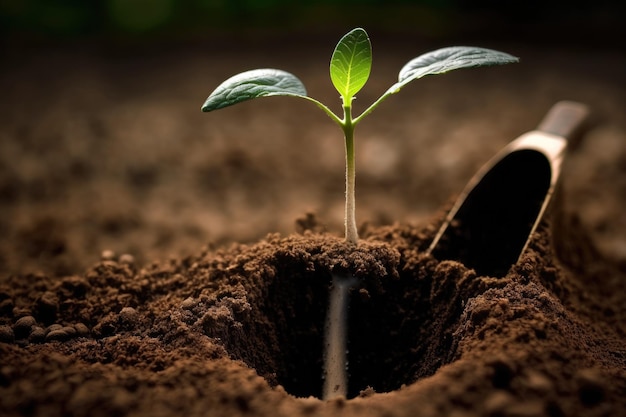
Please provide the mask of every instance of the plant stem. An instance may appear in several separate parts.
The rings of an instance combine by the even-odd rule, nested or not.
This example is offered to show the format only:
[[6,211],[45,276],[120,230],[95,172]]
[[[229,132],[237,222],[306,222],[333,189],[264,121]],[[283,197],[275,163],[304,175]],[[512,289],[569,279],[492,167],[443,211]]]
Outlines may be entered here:
[[391,87],[374,102],[365,110],[358,116],[353,119],[353,124],[356,124],[362,120],[366,116],[369,114],[385,100],[393,94],[397,93],[399,90],[397,83]]
[[351,111],[351,103],[344,100],[343,106],[344,112],[344,118],[341,124],[344,133],[346,157],[346,192],[345,215],[345,233],[346,241],[351,243],[356,244],[358,240],[358,235],[355,214],[355,174],[354,141],[354,132],[355,124],[353,123]]
[[329,299],[329,306],[326,321],[326,333],[325,337],[326,343],[324,361],[324,369],[325,377],[323,391],[323,399],[327,400],[338,397],[347,397],[347,337],[349,291],[356,283],[355,278],[350,275],[345,276],[337,274],[333,274],[332,279],[332,286]]
[[[322,396],[324,400],[340,397],[346,397],[348,381],[347,370],[347,338],[349,291],[357,282],[351,275],[333,274],[326,323],[324,362],[324,371],[325,377]],[[345,237],[347,242],[355,244],[358,242],[358,235],[355,216],[355,188],[354,125],[351,112],[351,100],[344,97],[343,104],[344,118],[338,122],[344,133],[346,157],[346,193],[345,216]]]

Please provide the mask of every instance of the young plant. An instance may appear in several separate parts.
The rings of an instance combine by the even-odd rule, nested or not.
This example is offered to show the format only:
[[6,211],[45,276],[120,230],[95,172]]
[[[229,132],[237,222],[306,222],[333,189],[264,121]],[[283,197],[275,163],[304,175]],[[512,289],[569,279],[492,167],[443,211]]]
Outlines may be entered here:
[[[339,117],[324,104],[309,96],[302,82],[292,74],[278,69],[256,69],[241,73],[226,80],[213,91],[202,106],[202,111],[208,112],[256,98],[274,96],[291,96],[311,101],[327,114],[343,131],[345,142],[346,169],[345,238],[348,243],[357,244],[358,236],[355,215],[355,176],[354,131],[358,123],[386,99],[414,80],[430,75],[440,74],[462,68],[504,64],[518,62],[517,58],[505,53],[484,48],[459,46],[440,49],[419,56],[411,60],[400,70],[398,80],[356,118],[352,114],[352,101],[368,80],[372,64],[372,50],[369,38],[365,30],[357,27],[342,37],[334,49],[330,62],[330,78],[342,101],[343,115]],[[347,309],[350,289],[356,285],[356,280],[350,275],[333,274],[325,337],[325,378],[323,390],[323,398],[345,397],[347,393],[346,351],[347,341]]]
[[388,97],[398,92],[410,82],[428,75],[440,74],[462,68],[504,64],[518,62],[517,58],[505,53],[484,48],[459,46],[443,48],[426,53],[411,60],[400,70],[398,80],[364,111],[357,117],[352,116],[352,101],[368,80],[372,64],[372,50],[369,38],[364,29],[356,28],[342,37],[335,48],[330,61],[330,78],[342,101],[343,114],[341,118],[324,104],[309,96],[302,82],[292,74],[278,69],[255,69],[238,74],[226,80],[213,91],[202,106],[202,112],[209,112],[259,97],[282,96],[290,96],[305,99],[314,103],[322,110],[342,129],[345,141],[346,165],[345,237],[348,242],[357,244],[358,236],[355,215],[355,177],[354,132],[356,126],[360,122]]

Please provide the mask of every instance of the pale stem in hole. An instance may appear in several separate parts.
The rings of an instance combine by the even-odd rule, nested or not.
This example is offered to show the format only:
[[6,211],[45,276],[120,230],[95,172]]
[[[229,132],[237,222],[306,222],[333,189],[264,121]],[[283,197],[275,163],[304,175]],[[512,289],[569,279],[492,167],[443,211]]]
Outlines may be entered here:
[[326,341],[324,363],[324,370],[325,376],[322,399],[329,400],[338,397],[347,397],[347,336],[349,291],[357,282],[355,278],[350,275],[345,275],[333,274],[332,279],[332,287],[330,293],[329,306],[326,321]]

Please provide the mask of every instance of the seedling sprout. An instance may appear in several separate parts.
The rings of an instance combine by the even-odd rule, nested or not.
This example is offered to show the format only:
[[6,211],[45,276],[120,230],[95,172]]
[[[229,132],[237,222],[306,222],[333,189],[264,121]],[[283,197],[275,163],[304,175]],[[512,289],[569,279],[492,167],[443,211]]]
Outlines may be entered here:
[[[345,213],[345,240],[353,245],[359,242],[355,216],[355,168],[354,131],[358,123],[390,96],[397,93],[410,82],[428,75],[441,74],[462,68],[504,64],[518,62],[517,58],[505,53],[485,48],[458,46],[444,48],[429,52],[410,60],[399,72],[398,80],[356,118],[352,114],[352,101],[368,80],[372,64],[372,50],[369,37],[363,28],[355,28],[342,37],[334,49],[330,62],[330,78],[342,101],[343,116],[338,116],[324,104],[309,96],[303,83],[291,73],[277,69],[255,69],[238,74],[226,80],[213,91],[202,106],[202,111],[209,112],[259,97],[282,96],[298,97],[312,102],[328,115],[343,131],[345,142],[346,172]],[[326,328],[323,398],[345,397],[347,393],[346,350],[348,292],[356,284],[353,276],[333,274]]]
[[213,91],[202,106],[202,111],[209,112],[259,97],[288,96],[303,98],[314,103],[330,117],[343,130],[345,142],[346,168],[345,237],[348,242],[356,244],[358,240],[355,212],[355,177],[354,130],[358,123],[390,96],[397,93],[410,82],[428,75],[442,74],[454,70],[462,68],[504,64],[518,62],[517,58],[505,53],[485,48],[458,46],[444,48],[426,53],[411,60],[400,70],[398,80],[364,111],[357,117],[352,116],[352,101],[368,80],[372,64],[372,50],[369,37],[363,28],[355,28],[341,38],[335,48],[330,61],[330,78],[342,101],[343,117],[338,116],[324,104],[309,96],[303,83],[291,73],[277,69],[255,69],[238,74],[226,80]]

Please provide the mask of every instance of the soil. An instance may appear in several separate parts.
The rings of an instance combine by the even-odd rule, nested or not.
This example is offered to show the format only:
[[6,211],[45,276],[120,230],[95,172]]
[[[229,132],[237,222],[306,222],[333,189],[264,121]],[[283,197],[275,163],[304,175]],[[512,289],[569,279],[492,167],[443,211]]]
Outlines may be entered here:
[[[164,45],[150,50],[133,45],[80,44],[5,51],[1,73],[0,184],[0,410],[1,416],[301,416],[616,416],[626,414],[626,211],[626,56],[619,49],[556,48],[550,45],[484,44],[522,57],[519,65],[470,70],[422,80],[385,102],[357,131],[357,213],[362,241],[353,247],[342,240],[343,194],[343,142],[337,128],[309,103],[283,98],[264,99],[204,115],[198,109],[208,94],[224,78],[246,69],[272,66],[298,74],[314,97],[330,103],[337,98],[327,77],[327,61],[332,38],[291,40],[278,54],[267,39],[232,45]],[[565,98],[586,103],[594,113],[584,135],[570,143],[556,198],[520,260],[501,276],[482,276],[455,260],[436,259],[425,251],[453,201],[473,173],[506,143],[535,127],[552,104]],[[349,325],[349,398],[321,401],[323,334],[331,274],[348,271],[360,280],[351,294]],[[389,86],[404,61],[434,46],[384,39],[372,35],[375,61],[372,78],[354,106],[366,106]]]

